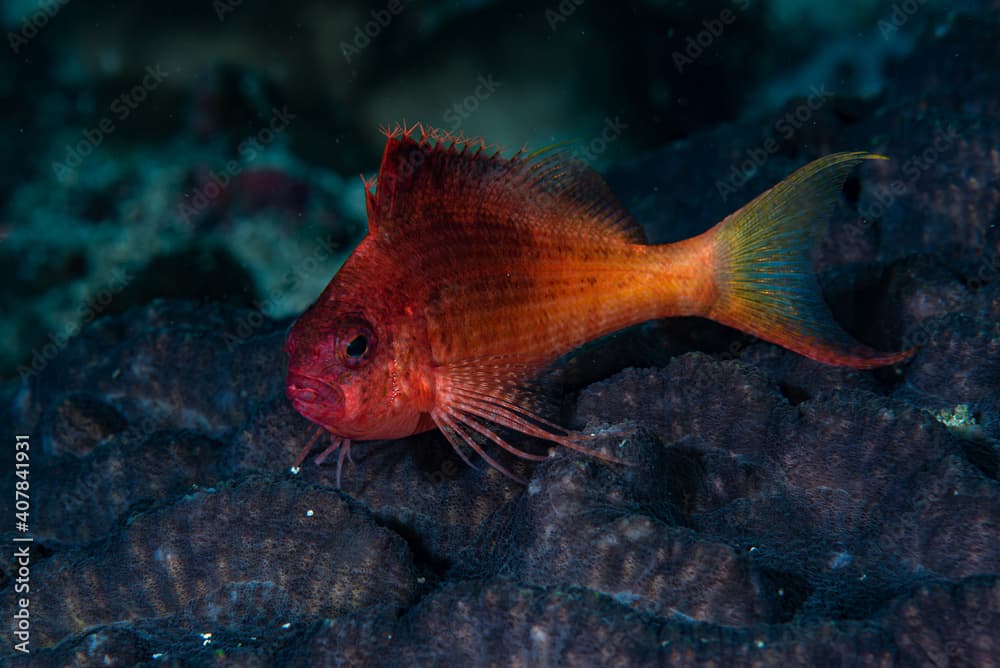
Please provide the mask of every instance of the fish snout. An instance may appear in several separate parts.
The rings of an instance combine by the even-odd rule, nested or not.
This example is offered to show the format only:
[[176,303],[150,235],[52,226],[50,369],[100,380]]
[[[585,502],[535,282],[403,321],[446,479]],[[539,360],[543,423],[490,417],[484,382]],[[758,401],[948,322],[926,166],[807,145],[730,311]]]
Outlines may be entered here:
[[305,375],[290,373],[286,380],[286,394],[297,410],[305,415],[312,415],[320,412],[326,415],[333,415],[343,409],[344,403],[344,396],[341,390],[322,381]]

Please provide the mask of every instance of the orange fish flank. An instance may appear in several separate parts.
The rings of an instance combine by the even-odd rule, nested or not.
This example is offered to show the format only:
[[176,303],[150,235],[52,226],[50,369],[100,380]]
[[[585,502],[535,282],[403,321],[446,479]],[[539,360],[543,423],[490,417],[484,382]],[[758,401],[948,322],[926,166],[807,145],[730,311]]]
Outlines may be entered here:
[[[482,446],[489,442],[525,459],[541,459],[512,445],[496,431],[500,426],[609,459],[586,448],[587,437],[546,420],[533,381],[559,357],[596,338],[646,320],[684,315],[709,317],[825,363],[867,368],[900,362],[911,353],[881,353],[856,342],[834,322],[822,300],[810,263],[815,230],[829,216],[847,175],[860,161],[880,157],[864,153],[835,154],[810,163],[701,235],[675,244],[649,246],[638,226],[595,172],[554,150],[505,158],[483,146],[424,129],[390,131],[376,183],[365,183],[370,231],[314,304],[294,325],[285,344],[290,358],[286,392],[298,411],[334,438],[320,460],[340,448],[338,472],[352,440],[391,439],[439,427],[465,461],[467,448],[513,478]],[[311,440],[295,464],[299,466],[312,444]]]

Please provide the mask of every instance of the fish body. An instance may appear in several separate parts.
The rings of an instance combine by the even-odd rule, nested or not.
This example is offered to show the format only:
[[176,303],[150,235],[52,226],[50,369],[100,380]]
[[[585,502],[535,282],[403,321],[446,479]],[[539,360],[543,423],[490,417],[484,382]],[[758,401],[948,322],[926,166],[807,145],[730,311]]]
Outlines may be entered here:
[[313,305],[294,325],[285,344],[290,358],[286,392],[298,411],[332,435],[343,459],[350,441],[398,438],[435,428],[441,429],[464,459],[467,447],[510,476],[481,446],[488,441],[526,459],[540,458],[512,446],[495,428],[500,426],[587,452],[586,437],[546,420],[535,379],[559,357],[592,340],[637,323],[672,316],[703,316],[748,332],[825,363],[867,368],[899,362],[911,353],[881,353],[857,343],[836,325],[823,303],[812,272],[811,250],[817,224],[827,218],[852,167],[874,155],[863,153],[836,154],[811,163],[699,236],[673,244],[647,245],[639,227],[595,172],[556,151],[505,158],[478,142],[462,142],[440,132],[400,128],[390,132],[376,182],[365,182],[370,231]]

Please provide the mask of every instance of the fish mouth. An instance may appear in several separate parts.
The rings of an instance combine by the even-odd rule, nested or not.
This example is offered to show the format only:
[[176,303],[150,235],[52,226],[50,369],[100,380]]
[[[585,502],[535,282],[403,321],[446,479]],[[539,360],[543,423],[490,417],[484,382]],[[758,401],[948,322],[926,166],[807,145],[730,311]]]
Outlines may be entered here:
[[303,374],[289,373],[286,379],[286,395],[298,412],[309,419],[315,421],[325,421],[338,416],[343,412],[345,404],[344,394],[339,388],[314,377]]

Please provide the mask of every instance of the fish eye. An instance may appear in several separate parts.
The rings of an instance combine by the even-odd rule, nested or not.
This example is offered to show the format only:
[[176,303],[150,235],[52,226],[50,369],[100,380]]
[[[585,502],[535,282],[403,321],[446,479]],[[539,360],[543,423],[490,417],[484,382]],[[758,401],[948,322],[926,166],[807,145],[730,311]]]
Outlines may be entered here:
[[337,338],[337,350],[343,361],[347,366],[356,367],[364,363],[371,355],[375,341],[371,328],[365,322],[352,320],[342,325]]
[[360,358],[367,352],[368,344],[367,336],[363,334],[359,334],[348,344],[345,351],[347,356],[351,358]]

